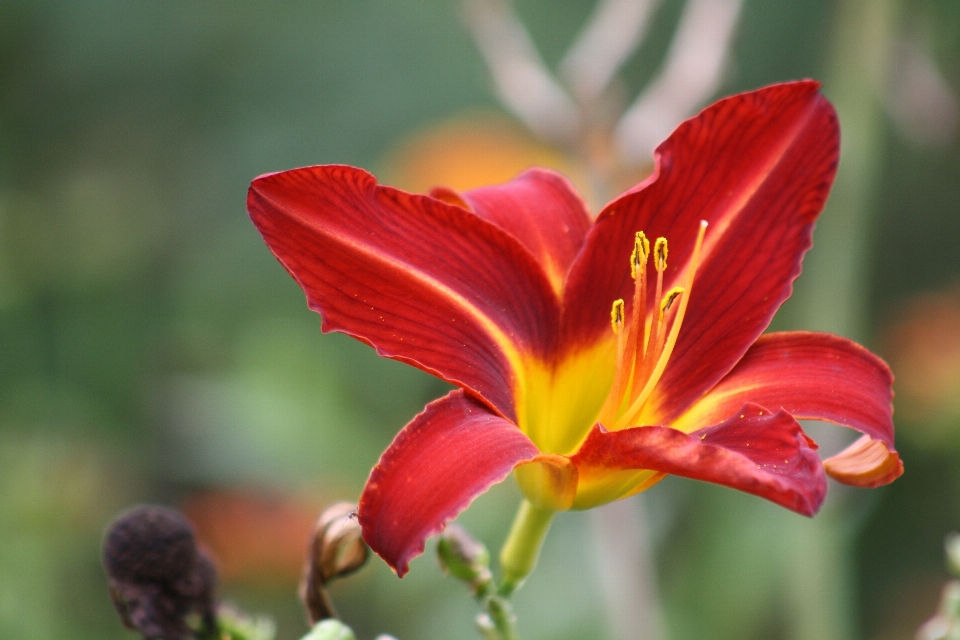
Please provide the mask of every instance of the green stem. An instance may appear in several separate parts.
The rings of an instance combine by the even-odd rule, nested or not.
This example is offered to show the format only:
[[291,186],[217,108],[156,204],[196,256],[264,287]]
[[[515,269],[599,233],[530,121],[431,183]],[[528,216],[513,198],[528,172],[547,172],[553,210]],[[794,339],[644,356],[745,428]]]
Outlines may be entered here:
[[516,619],[512,612],[512,609],[508,601],[501,597],[497,596],[490,596],[485,602],[488,617],[495,630],[498,640],[519,640],[519,635],[516,628]]
[[485,613],[483,614],[479,614],[476,619],[476,628],[484,640],[502,640],[502,636],[495,626],[489,615]]
[[540,509],[525,499],[521,505],[500,555],[500,562],[503,574],[498,594],[508,599],[533,570],[537,562],[541,547],[548,531],[555,511]]

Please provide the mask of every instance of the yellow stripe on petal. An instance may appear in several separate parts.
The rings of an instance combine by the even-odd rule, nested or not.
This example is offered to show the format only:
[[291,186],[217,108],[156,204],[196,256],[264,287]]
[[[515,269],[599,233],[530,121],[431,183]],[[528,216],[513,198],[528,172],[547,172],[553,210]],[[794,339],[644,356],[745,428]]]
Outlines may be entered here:
[[523,359],[517,345],[497,323],[461,294],[450,287],[413,266],[384,254],[344,236],[339,236],[338,240],[358,255],[363,255],[370,264],[381,264],[383,269],[403,272],[412,280],[418,281],[425,287],[434,291],[460,309],[468,316],[474,319],[482,330],[487,333],[491,341],[497,345],[510,365],[514,373],[518,387],[524,387],[524,372]]
[[591,469],[588,467],[579,469],[580,474],[578,483],[577,494],[571,508],[579,510],[591,508],[633,495],[651,487],[664,478],[666,474],[650,470],[612,470],[608,468]]
[[[748,205],[760,189],[780,165],[781,161],[800,136],[805,133],[810,118],[799,118],[790,131],[784,131],[779,144],[771,149],[769,153],[738,190],[736,198],[725,202],[713,213],[711,222],[712,228],[711,238],[704,242],[702,259],[706,262],[726,235],[728,229],[738,216]],[[812,111],[807,116],[815,116]]]
[[[721,391],[712,391],[702,398],[681,416],[672,422],[670,426],[686,433],[719,423],[731,417],[742,405],[745,399],[749,397],[749,392],[762,386],[759,382],[735,387],[725,388]],[[642,414],[642,418],[650,419],[656,417]],[[658,406],[658,402],[650,402],[654,406]]]

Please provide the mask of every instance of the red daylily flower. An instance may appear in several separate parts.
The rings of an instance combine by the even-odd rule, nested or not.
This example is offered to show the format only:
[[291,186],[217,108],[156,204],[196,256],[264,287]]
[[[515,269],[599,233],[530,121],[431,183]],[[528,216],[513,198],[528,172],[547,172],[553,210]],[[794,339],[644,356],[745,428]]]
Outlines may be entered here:
[[[345,166],[312,167],[262,176],[251,183],[248,212],[271,250],[305,290],[310,308],[322,314],[322,331],[343,331],[373,346],[381,356],[403,360],[459,387],[431,404],[399,433],[371,474],[360,502],[359,516],[367,543],[401,575],[426,541],[481,493],[514,470],[521,490],[532,505],[547,510],[586,509],[642,491],[669,474],[709,481],[761,496],[804,515],[814,515],[824,500],[827,476],[863,488],[889,483],[903,472],[893,442],[891,374],[884,363],[861,346],[833,335],[803,332],[761,334],[790,291],[836,171],[839,136],[835,112],[811,80],[777,85],[722,100],[682,124],[657,150],[654,175],[608,204],[593,221],[581,198],[561,175],[531,169],[507,184],[459,193],[441,188],[424,197],[381,186],[365,171]],[[860,431],[863,436],[843,452],[822,462],[796,419],[822,419]]]

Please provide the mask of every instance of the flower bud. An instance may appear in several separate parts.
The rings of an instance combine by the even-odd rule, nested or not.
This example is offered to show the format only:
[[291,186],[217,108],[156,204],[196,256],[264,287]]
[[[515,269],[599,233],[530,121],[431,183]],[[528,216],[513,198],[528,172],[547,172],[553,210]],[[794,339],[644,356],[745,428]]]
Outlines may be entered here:
[[220,634],[218,640],[274,640],[276,635],[276,625],[271,618],[264,616],[252,616],[231,605],[221,605],[218,610],[218,623]]
[[490,556],[488,551],[484,545],[470,536],[465,529],[456,524],[449,524],[438,538],[437,551],[440,563],[443,569],[452,576],[469,584],[475,595],[492,583],[492,575],[489,568]]
[[356,516],[357,505],[341,501],[329,507],[321,514],[315,529],[312,547],[314,562],[323,577],[325,583],[350,574],[361,568],[367,561],[369,553],[368,547],[362,538],[362,530]]
[[320,516],[314,529],[310,547],[310,553],[304,568],[304,576],[300,588],[300,596],[307,610],[311,624],[329,618],[336,618],[336,613],[324,587],[331,581],[349,575],[363,566],[368,559],[369,550],[362,538],[362,531],[356,516],[357,505],[351,503],[341,502],[328,507]]
[[355,636],[351,629],[338,620],[334,619],[327,619],[315,624],[308,634],[304,636],[301,640],[356,640]]

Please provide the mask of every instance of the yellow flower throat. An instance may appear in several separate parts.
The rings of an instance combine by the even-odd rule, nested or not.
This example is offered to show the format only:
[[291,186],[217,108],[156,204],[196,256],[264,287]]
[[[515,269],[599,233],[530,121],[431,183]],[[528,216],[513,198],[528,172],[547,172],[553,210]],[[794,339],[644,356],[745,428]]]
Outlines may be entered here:
[[[594,345],[572,353],[556,364],[532,360],[527,362],[517,393],[518,426],[546,453],[569,455],[575,452],[586,437],[591,427],[599,421],[610,431],[637,425],[637,419],[646,419],[642,412],[662,375],[676,343],[698,265],[707,223],[701,222],[696,242],[685,271],[681,276],[684,286],[663,292],[668,250],[667,241],[660,237],[652,248],[644,233],[637,233],[630,261],[634,285],[633,297],[629,305],[620,300],[613,302],[611,317],[614,336],[605,335]],[[648,291],[648,271],[651,261],[657,274],[655,289],[652,276]],[[647,312],[648,300],[651,296],[658,302],[653,314]]]

